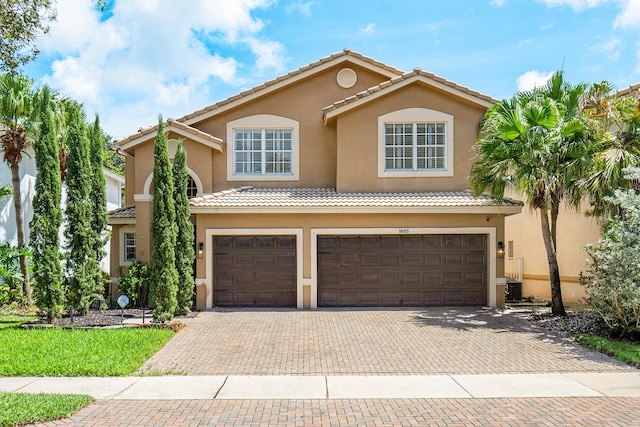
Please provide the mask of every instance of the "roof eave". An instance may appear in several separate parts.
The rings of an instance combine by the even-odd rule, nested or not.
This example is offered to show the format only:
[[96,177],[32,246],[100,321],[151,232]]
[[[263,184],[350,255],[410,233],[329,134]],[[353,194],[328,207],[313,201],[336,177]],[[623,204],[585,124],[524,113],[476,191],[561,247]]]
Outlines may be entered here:
[[269,207],[261,206],[227,207],[191,206],[191,212],[195,214],[360,214],[364,213],[373,214],[392,214],[390,213],[414,214],[499,214],[507,216],[521,213],[523,206],[494,206],[457,206],[445,207],[441,206],[427,207],[349,207],[345,206],[317,207],[279,207],[273,206]]
[[[220,152],[224,152],[224,144],[223,140],[214,136],[207,134],[204,138],[204,132],[194,129],[195,132],[189,132],[181,128],[181,126],[188,126],[188,125],[177,122],[171,118],[165,128],[165,132],[172,132],[184,137],[200,143]],[[122,143],[116,140],[117,147],[122,150],[127,150],[156,137],[157,133],[157,126],[148,131],[142,133],[140,136],[132,138],[127,142],[128,137],[120,141],[127,141]]]
[[265,83],[253,89],[251,89],[233,97],[213,105],[202,110],[176,120],[189,125],[200,122],[266,95],[322,71],[344,62],[350,62],[376,72],[390,78],[397,77],[399,74],[391,69],[380,66],[351,55],[346,54],[314,66],[310,67],[304,71],[298,73],[289,77],[283,76],[273,80],[274,83],[270,84]]

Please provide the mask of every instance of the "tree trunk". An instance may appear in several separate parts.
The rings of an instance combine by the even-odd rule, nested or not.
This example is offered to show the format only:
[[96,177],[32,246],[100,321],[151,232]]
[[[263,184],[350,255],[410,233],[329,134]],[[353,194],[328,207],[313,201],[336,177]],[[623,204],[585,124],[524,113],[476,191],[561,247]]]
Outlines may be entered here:
[[[18,163],[12,164],[10,166],[12,177],[14,207],[16,216],[16,222],[18,246],[25,247],[24,224],[24,219],[22,207],[22,201],[20,184],[19,167]],[[26,255],[22,254],[19,259],[21,272],[23,277],[23,293],[27,303],[30,304],[31,300],[31,289]]]
[[542,234],[548,259],[551,290],[552,302],[552,315],[565,316],[566,312],[562,301],[561,284],[556,252],[552,237],[549,221],[549,212],[545,209],[539,209],[541,217]]
[[558,219],[560,201],[558,196],[554,194],[551,201],[551,235],[556,255],[558,250],[557,245],[557,217]]

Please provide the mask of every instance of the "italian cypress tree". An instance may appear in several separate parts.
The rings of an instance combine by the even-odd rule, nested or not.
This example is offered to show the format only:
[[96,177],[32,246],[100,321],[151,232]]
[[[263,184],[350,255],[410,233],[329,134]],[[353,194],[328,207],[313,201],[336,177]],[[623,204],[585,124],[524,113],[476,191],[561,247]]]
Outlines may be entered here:
[[175,253],[176,237],[177,231],[175,209],[173,197],[174,189],[173,177],[168,152],[168,143],[164,128],[163,118],[159,116],[158,132],[154,145],[154,157],[153,180],[154,189],[153,208],[153,216],[151,228],[152,241],[153,245],[151,255],[150,278],[150,295],[153,306],[153,316],[156,321],[161,322],[170,320],[176,310],[177,303],[176,299],[178,276],[176,268]]
[[65,212],[66,225],[65,236],[67,240],[66,268],[69,279],[67,285],[67,298],[70,305],[82,315],[87,313],[95,293],[95,278],[97,267],[97,263],[93,249],[94,241],[91,224],[93,207],[90,198],[90,190],[92,174],[89,156],[89,144],[81,106],[74,104],[71,108],[67,139],[69,150],[67,161],[67,206]]
[[182,142],[179,142],[175,156],[173,166],[174,192],[177,232],[175,262],[178,275],[177,302],[176,314],[180,315],[188,313],[192,305],[192,301],[195,284],[193,274],[193,264],[195,259],[194,240],[194,228],[190,218],[190,214],[189,199],[187,194],[188,178],[188,174],[186,158],[186,152],[183,147]]
[[90,154],[92,177],[89,198],[92,206],[91,227],[93,234],[93,242],[92,246],[93,252],[93,256],[98,264],[95,273],[95,293],[102,294],[104,290],[104,282],[102,277],[102,273],[99,267],[99,263],[106,255],[104,248],[109,236],[107,228],[108,218],[106,203],[106,184],[103,169],[104,152],[103,149],[103,135],[100,125],[99,118],[97,114],[94,123],[90,130]]
[[54,317],[59,317],[64,303],[64,293],[62,287],[62,268],[59,256],[59,228],[62,222],[60,169],[58,153],[58,145],[52,111],[50,90],[46,85],[42,92],[41,110],[39,114],[39,131],[38,138],[34,146],[36,165],[38,170],[35,185],[35,195],[33,201],[33,218],[30,224],[31,230],[30,236],[33,258],[33,276],[35,280],[34,293],[36,306],[46,317],[50,324]]

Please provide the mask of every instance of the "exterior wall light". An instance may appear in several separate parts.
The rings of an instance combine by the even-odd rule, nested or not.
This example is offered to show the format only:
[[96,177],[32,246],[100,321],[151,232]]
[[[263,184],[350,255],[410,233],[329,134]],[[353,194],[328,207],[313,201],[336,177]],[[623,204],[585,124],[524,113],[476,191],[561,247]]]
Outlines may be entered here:
[[203,254],[204,244],[203,242],[199,242],[198,244],[198,248],[197,257],[201,259],[202,257],[203,259]]
[[497,257],[500,258],[504,258],[505,252],[504,245],[502,241],[499,241],[497,244]]

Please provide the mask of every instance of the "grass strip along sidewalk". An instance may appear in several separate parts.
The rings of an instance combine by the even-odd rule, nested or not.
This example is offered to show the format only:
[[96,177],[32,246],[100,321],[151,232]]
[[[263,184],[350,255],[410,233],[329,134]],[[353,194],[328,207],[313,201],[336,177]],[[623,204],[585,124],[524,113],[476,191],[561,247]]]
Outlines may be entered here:
[[92,397],[84,395],[54,394],[3,393],[0,392],[0,427],[4,427],[21,425],[29,423],[48,421],[66,418],[70,416],[93,401]]
[[[69,329],[45,328],[21,329],[20,324],[36,319],[34,316],[0,315],[0,376],[126,376],[132,374],[174,335],[173,330],[160,328]],[[12,426],[66,418],[93,401],[90,396],[80,395],[0,393],[0,427]]]

